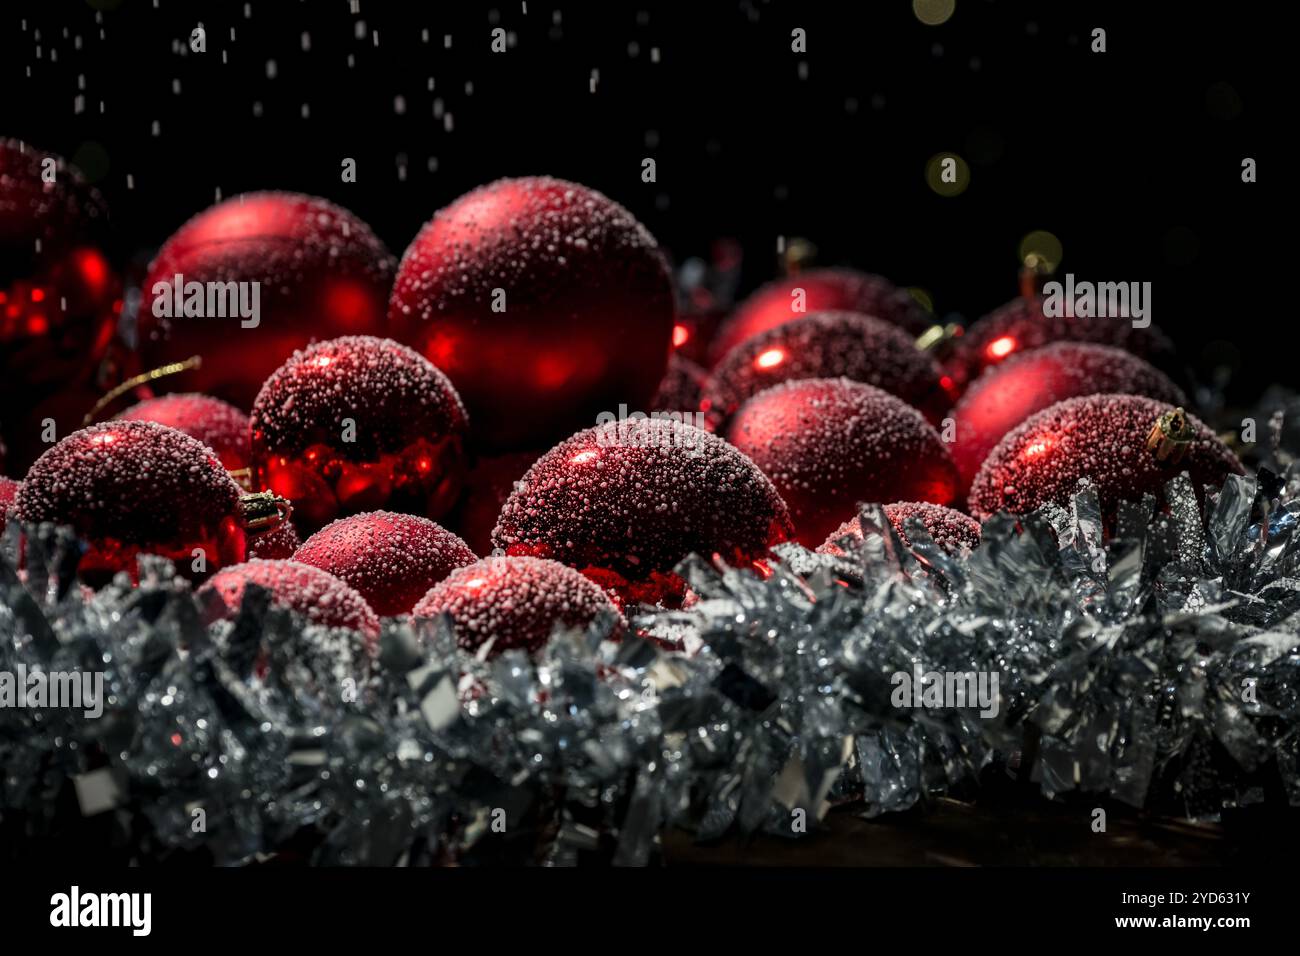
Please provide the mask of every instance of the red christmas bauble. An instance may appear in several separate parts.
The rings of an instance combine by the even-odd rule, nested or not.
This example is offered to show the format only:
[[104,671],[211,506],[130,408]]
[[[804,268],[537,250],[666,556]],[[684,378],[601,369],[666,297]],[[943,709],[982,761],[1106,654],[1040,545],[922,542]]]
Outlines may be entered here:
[[249,559],[280,560],[290,559],[301,545],[301,539],[291,519],[285,519],[276,529],[248,537],[247,555]]
[[269,489],[293,502],[295,523],[310,534],[338,516],[383,509],[440,517],[455,503],[463,478],[467,421],[463,405],[445,375],[414,351],[390,340],[356,335],[327,341],[296,353],[267,380],[251,412],[253,477],[255,487]]
[[649,410],[690,415],[685,420],[692,424],[704,425],[704,416],[695,417],[700,410],[701,397],[708,375],[703,368],[675,351],[670,358],[666,372],[649,404]]
[[815,549],[859,502],[911,500],[948,504],[956,493],[956,470],[946,446],[920,412],[879,388],[845,379],[809,379],[782,383],[753,396],[731,419],[724,436],[767,475],[789,507],[800,543]]
[[[1004,436],[987,457],[972,483],[969,499],[971,512],[981,518],[1003,511],[1024,515],[1048,503],[1067,505],[1082,478],[1091,479],[1097,489],[1105,516],[1110,517],[1120,500],[1139,500],[1148,492],[1161,499],[1164,485],[1184,470],[1190,473],[1194,487],[1217,489],[1229,474],[1244,473],[1235,455],[1199,420],[1187,414],[1179,427],[1170,427],[1167,417],[1175,414],[1174,406],[1149,398],[1129,395],[1105,394],[1068,399],[1041,411]],[[1157,441],[1151,446],[1153,429],[1158,429]],[[1178,435],[1178,441],[1163,436]]]
[[22,483],[0,475],[0,533],[4,532],[10,512],[14,509],[16,497]]
[[617,617],[616,633],[626,627],[626,622],[602,589],[573,569],[556,561],[527,557],[490,557],[453,571],[415,604],[414,616],[432,619],[445,612],[450,614],[459,646],[474,653],[491,640],[489,658],[509,649],[521,649],[531,653],[543,647],[557,627],[584,629],[604,613]]
[[380,511],[355,515],[335,521],[310,537],[296,552],[294,560],[329,572],[355,588],[381,617],[409,613],[430,588],[457,568],[474,563],[478,558],[460,538],[428,519],[417,516]]
[[770,546],[790,538],[792,531],[788,510],[772,484],[752,462],[714,434],[672,420],[643,418],[612,422],[579,432],[546,453],[526,474],[503,507],[492,541],[508,554],[552,558],[576,568],[614,592],[623,603],[680,600],[686,585],[672,570],[688,553],[719,557],[736,567],[764,559]]
[[248,467],[250,462],[250,429],[248,416],[230,404],[205,395],[176,393],[146,400],[128,408],[116,417],[121,420],[138,421],[150,421],[169,426],[201,441],[215,452],[227,471],[237,471]]
[[1010,357],[1004,364],[988,368],[967,390],[951,414],[955,423],[955,438],[950,448],[961,480],[960,495],[964,497],[981,464],[1002,436],[1033,414],[1067,398],[1104,393],[1119,393],[1143,395],[1176,405],[1187,404],[1183,393],[1168,377],[1143,360],[1115,347],[1062,341]]
[[763,286],[746,299],[719,329],[710,346],[710,354],[714,364],[722,360],[732,348],[753,336],[811,313],[833,310],[863,313],[899,327],[905,332],[916,336],[933,323],[925,311],[912,296],[881,277],[848,269],[814,269],[775,280]]
[[270,591],[272,603],[297,613],[313,624],[328,627],[346,628],[363,633],[371,643],[377,640],[380,628],[379,619],[360,594],[339,578],[317,568],[290,560],[252,560],[219,571],[200,589],[199,595],[215,591],[225,605],[227,618],[239,613],[246,586],[251,583]]
[[952,402],[944,386],[944,372],[935,360],[916,346],[914,339],[893,325],[867,315],[841,311],[818,312],[759,333],[731,349],[714,370],[704,391],[701,405],[712,428],[717,429],[750,398],[762,390],[785,381],[815,378],[846,378],[878,387],[922,411],[933,424],[939,421]]
[[26,469],[47,447],[46,419],[54,419],[58,435],[79,427],[86,412],[118,379],[115,328],[121,308],[121,283],[104,252],[108,212],[98,193],[86,183],[77,170],[59,158],[12,140],[0,140],[0,410],[0,419],[12,469]]
[[671,280],[663,256],[649,233],[627,210],[592,189],[544,176],[501,180],[468,193],[434,216],[408,248],[399,267],[388,314],[396,337],[414,346],[449,376],[468,406],[478,446],[500,451],[544,446],[622,405],[643,410],[663,375],[673,332],[674,305]]
[[688,259],[676,272],[678,312],[672,339],[674,354],[699,364],[709,363],[709,349],[714,336],[726,318],[739,280],[744,257],[742,244],[734,239],[723,239],[712,242],[706,257]]
[[[883,506],[886,518],[905,545],[911,546],[906,530],[906,524],[913,519],[919,519],[934,542],[951,555],[975,549],[981,541],[981,526],[970,517],[952,508],[925,502],[897,502]],[[820,553],[843,556],[844,552],[837,543],[848,536],[860,541],[864,538],[859,516],[855,515],[832,532],[816,550]]]
[[[74,432],[49,449],[30,469],[17,496],[17,514],[25,522],[48,522],[72,527],[87,545],[78,571],[89,584],[104,583],[120,570],[136,575],[136,558],[143,553],[161,555],[174,561],[179,573],[198,578],[215,569],[244,560],[246,545],[240,489],[206,445],[178,431],[152,422],[113,421]],[[205,569],[195,570],[196,549],[201,549]]]
[[[294,193],[262,192],[237,196],[213,206],[186,222],[163,246],[149,268],[138,318],[140,351],[145,369],[201,355],[202,366],[179,377],[189,388],[248,408],[265,379],[294,352],[312,342],[345,335],[383,332],[394,262],[384,245],[358,217],[326,200]],[[245,311],[238,312],[227,291],[240,291]],[[258,303],[257,315],[245,317],[254,300]],[[190,304],[203,302],[198,315]]]
[[0,139],[0,284],[31,275],[62,259],[76,247],[83,244],[100,245],[107,230],[107,209],[99,193],[89,186],[79,171],[59,157],[12,139]]
[[448,526],[457,532],[475,553],[488,556],[493,550],[492,533],[505,502],[528,470],[542,455],[543,451],[512,452],[494,456],[479,456],[467,475],[463,495],[449,520]]
[[975,322],[957,339],[953,353],[944,365],[958,389],[963,389],[986,369],[998,364],[1013,355],[1059,341],[1085,342],[1119,347],[1168,372],[1176,372],[1177,366],[1176,355],[1168,338],[1153,325],[1142,328],[1133,327],[1131,319],[1118,318],[1050,317],[1043,313],[1043,298],[1032,299],[1018,298]]

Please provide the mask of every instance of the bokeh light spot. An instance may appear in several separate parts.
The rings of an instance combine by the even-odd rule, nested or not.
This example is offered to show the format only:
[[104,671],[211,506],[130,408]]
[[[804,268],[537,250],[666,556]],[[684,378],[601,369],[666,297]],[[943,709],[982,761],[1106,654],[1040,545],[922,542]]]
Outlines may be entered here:
[[1000,359],[1004,358],[1017,348],[1016,338],[1009,336],[1002,336],[989,343],[986,347],[986,353],[989,358],[996,359]]
[[912,4],[913,12],[920,22],[929,26],[941,25],[951,18],[955,11],[955,0],[913,0]]
[[1059,265],[1063,257],[1063,247],[1059,239],[1053,234],[1045,230],[1034,230],[1023,237],[1018,248],[1018,254],[1021,262],[1031,266],[1031,257],[1038,263],[1044,264],[1048,273],[1053,272]]
[[928,185],[938,195],[946,197],[955,197],[964,192],[970,184],[971,176],[969,164],[960,156],[951,152],[944,152],[933,156],[926,165],[925,176]]

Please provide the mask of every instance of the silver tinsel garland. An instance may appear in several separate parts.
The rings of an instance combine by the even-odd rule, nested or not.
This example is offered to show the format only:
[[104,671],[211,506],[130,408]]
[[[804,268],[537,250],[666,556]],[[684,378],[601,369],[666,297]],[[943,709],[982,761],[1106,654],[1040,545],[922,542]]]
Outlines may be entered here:
[[[981,546],[969,556],[948,556],[915,522],[906,548],[877,507],[863,509],[864,542],[836,558],[782,545],[769,577],[688,560],[681,569],[700,601],[685,611],[646,610],[635,622],[647,638],[604,641],[612,622],[558,635],[533,659],[515,651],[485,662],[458,650],[445,622],[385,621],[378,656],[370,656],[359,635],[305,625],[251,586],[237,620],[217,622],[163,561],[143,561],[138,587],[124,580],[93,594],[76,582],[77,541],[57,528],[8,528],[0,557],[0,671],[100,671],[107,699],[98,720],[67,708],[0,708],[0,856],[77,832],[81,851],[134,863],[187,856],[223,865],[267,861],[390,865],[450,862],[647,863],[666,827],[686,827],[704,840],[731,832],[791,834],[793,818],[815,821],[836,803],[873,815],[906,809],[939,794],[968,794],[991,768],[1013,771],[1052,798],[1086,793],[1165,813],[1201,819],[1278,794],[1300,806],[1300,504],[1295,477],[1231,478],[1203,512],[1185,478],[1165,489],[1171,509],[1157,513],[1154,500],[1122,506],[1113,537],[1105,540],[1095,491],[1081,486],[1070,507],[986,522]],[[899,708],[892,702],[892,674],[931,672],[997,673],[999,698],[995,717],[969,707]]]

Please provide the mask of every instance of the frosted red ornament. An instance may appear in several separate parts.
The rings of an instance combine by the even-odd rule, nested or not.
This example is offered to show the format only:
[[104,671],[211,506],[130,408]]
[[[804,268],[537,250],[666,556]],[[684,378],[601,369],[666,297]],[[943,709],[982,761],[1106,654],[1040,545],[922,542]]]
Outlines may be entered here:
[[286,519],[277,528],[248,538],[247,556],[249,559],[282,560],[290,559],[301,545],[301,539],[291,519]]
[[983,463],[972,484],[969,497],[970,511],[981,518],[1003,511],[1024,515],[1048,503],[1066,506],[1084,477],[1094,482],[1106,517],[1112,516],[1120,500],[1140,500],[1147,492],[1162,500],[1164,484],[1186,470],[1198,491],[1205,487],[1217,490],[1229,474],[1243,474],[1239,460],[1204,424],[1191,415],[1184,416],[1185,434],[1170,444],[1173,454],[1147,448],[1152,431],[1162,417],[1176,412],[1172,405],[1141,396],[1106,394],[1064,400],[1036,414],[1003,437]]
[[1060,342],[1011,356],[1004,364],[988,368],[967,390],[952,412],[955,439],[950,447],[961,480],[960,495],[964,497],[981,464],[1003,435],[1037,412],[1065,399],[1101,393],[1118,393],[1142,395],[1175,405],[1187,404],[1184,394],[1168,377],[1143,360],[1115,347],[1084,343]]
[[14,510],[16,497],[22,483],[0,475],[0,532],[4,531],[10,513]]
[[146,400],[129,407],[117,416],[119,420],[140,421],[151,421],[174,428],[197,439],[215,451],[223,465],[229,472],[248,468],[250,461],[250,429],[248,416],[230,404],[206,395],[176,393]]
[[413,350],[390,340],[354,335],[325,342],[298,352],[267,380],[250,413],[254,486],[271,490],[293,502],[295,523],[308,534],[343,515],[382,509],[440,517],[454,505],[462,483],[465,466],[464,443],[468,425],[463,406],[446,376]]
[[[905,526],[913,519],[920,520],[933,541],[950,554],[957,554],[975,549],[981,541],[981,526],[970,517],[952,508],[924,502],[897,502],[882,506],[886,517],[905,545],[911,545]],[[861,542],[863,535],[859,516],[855,515],[832,532],[816,550],[820,553],[842,556],[844,552],[837,543],[848,536]]]
[[[108,214],[102,196],[86,182],[80,171],[60,157],[14,139],[0,138],[0,284],[38,272],[84,243],[100,245],[106,230]],[[47,173],[52,162],[53,178]]]
[[788,510],[768,478],[750,460],[716,436],[688,424],[662,419],[632,419],[583,430],[546,453],[526,474],[503,507],[492,541],[509,554],[552,558],[576,568],[614,592],[623,602],[679,601],[686,587],[672,569],[690,553],[719,557],[735,567],[763,560],[770,546],[789,539],[793,531]]
[[[146,370],[200,354],[203,366],[179,378],[189,388],[248,408],[264,380],[295,351],[313,342],[345,335],[383,333],[394,264],[392,256],[367,225],[350,212],[323,199],[287,192],[256,192],[230,198],[191,218],[164,244],[150,266],[139,314],[140,353]],[[258,316],[245,319],[227,300],[224,316],[217,313],[217,298],[208,306],[210,283],[233,283],[251,298],[252,283],[257,283]],[[203,306],[199,316],[188,306],[191,288],[201,288]]]
[[789,507],[800,542],[811,549],[822,543],[846,513],[852,513],[859,502],[914,500],[947,505],[956,492],[956,469],[938,433],[916,409],[876,387],[843,379],[811,379],[781,383],[754,396],[732,417],[725,433],[727,439],[764,471]]
[[104,391],[116,383],[120,348],[114,333],[121,308],[121,282],[105,253],[108,211],[100,195],[63,159],[14,140],[0,139],[0,410],[10,469],[23,470],[47,449],[44,420],[53,419],[60,435],[79,427],[86,411]]
[[743,302],[719,329],[710,346],[712,363],[720,362],[730,350],[745,340],[775,327],[814,313],[831,310],[850,311],[867,314],[898,327],[908,334],[917,335],[931,324],[926,312],[912,296],[881,277],[848,269],[815,269],[780,278],[764,285]]
[[432,589],[415,605],[414,616],[429,619],[445,613],[451,616],[458,645],[475,653],[490,642],[489,658],[511,648],[534,652],[544,646],[556,628],[584,629],[604,614],[616,620],[614,637],[627,625],[621,614],[601,588],[570,567],[551,560],[528,557],[490,557],[454,571]]
[[320,568],[343,580],[359,592],[380,616],[391,616],[408,613],[430,588],[457,568],[473,563],[479,559],[460,538],[429,519],[416,516],[381,511],[355,515],[333,522],[310,537],[296,552],[293,560]]
[[657,411],[687,415],[686,422],[703,426],[706,421],[700,411],[701,397],[706,384],[708,374],[703,368],[675,351],[669,360],[667,370],[649,404],[649,411]]
[[[173,560],[179,573],[198,578],[222,566],[244,560],[246,543],[241,490],[209,449],[199,441],[173,429],[150,422],[113,421],[77,431],[55,444],[32,465],[16,498],[17,515],[25,522],[48,522],[72,527],[88,546],[78,570],[87,583],[102,584],[120,570],[135,576],[137,556],[152,553]],[[204,569],[196,570],[193,563],[200,548]]]
[[887,322],[858,313],[839,311],[818,312],[759,333],[730,350],[714,370],[703,392],[702,407],[712,428],[720,427],[744,402],[762,390],[785,381],[816,378],[846,378],[879,387],[922,411],[931,422],[938,422],[951,403],[944,386],[944,372],[935,360],[916,346],[913,338]]
[[255,584],[270,592],[272,603],[297,613],[313,624],[328,627],[346,628],[363,633],[372,644],[379,637],[380,623],[375,613],[358,592],[336,577],[320,569],[290,560],[252,560],[219,571],[199,591],[200,596],[213,591],[219,596],[226,609],[225,617],[233,617],[239,612],[247,584]]
[[664,373],[672,339],[674,308],[671,280],[663,257],[651,235],[627,210],[592,189],[544,176],[500,180],[472,191],[436,214],[405,251],[395,284],[388,314],[396,337],[412,345],[448,375],[464,399],[475,426],[475,443],[491,450],[515,450],[546,445],[622,404],[643,410]]
[[1020,297],[976,321],[957,339],[952,355],[944,364],[957,389],[963,389],[987,368],[998,364],[1011,356],[1058,341],[1085,342],[1119,347],[1167,371],[1176,371],[1177,361],[1172,345],[1166,336],[1154,325],[1136,329],[1129,318],[1048,317],[1043,313],[1043,298],[1028,299]]
[[449,527],[455,530],[476,554],[487,555],[493,551],[492,534],[502,508],[518,482],[544,452],[543,450],[507,453],[494,456],[479,456],[471,468],[465,480],[465,489],[449,521]]

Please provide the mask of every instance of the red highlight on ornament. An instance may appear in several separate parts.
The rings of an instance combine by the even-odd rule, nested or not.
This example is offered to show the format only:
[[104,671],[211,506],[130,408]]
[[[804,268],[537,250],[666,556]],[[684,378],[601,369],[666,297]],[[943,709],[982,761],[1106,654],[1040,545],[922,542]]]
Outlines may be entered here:
[[1017,348],[1017,342],[1012,336],[1004,336],[996,339],[988,344],[986,348],[986,353],[990,359],[996,360],[1004,358]]

